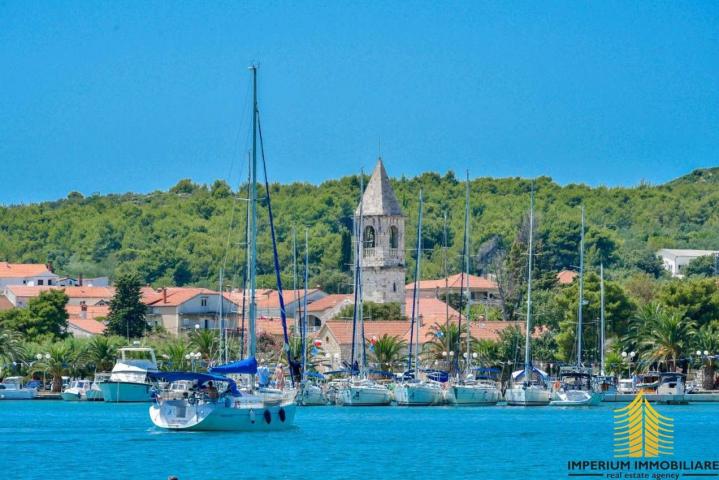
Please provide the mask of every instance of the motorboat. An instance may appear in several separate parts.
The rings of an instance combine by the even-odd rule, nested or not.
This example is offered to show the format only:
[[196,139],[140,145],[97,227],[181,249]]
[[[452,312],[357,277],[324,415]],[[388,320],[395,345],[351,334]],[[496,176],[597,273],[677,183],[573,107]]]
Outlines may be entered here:
[[618,394],[633,394],[635,391],[635,383],[634,379],[623,378],[618,381],[617,385],[616,390]]
[[62,399],[66,401],[74,401],[85,400],[87,391],[91,390],[92,384],[91,380],[82,379],[71,381],[68,387],[64,389],[61,395]]
[[385,406],[391,404],[391,392],[386,386],[369,379],[356,378],[358,379],[350,379],[344,387],[340,391],[338,397],[338,404],[345,406]]
[[[238,390],[235,382],[232,378],[215,373],[173,372],[156,372],[148,374],[152,379],[170,381],[171,388],[167,390],[160,390],[149,410],[150,419],[156,427],[171,430],[206,431],[261,431],[284,430],[292,427],[296,411],[294,400],[294,392],[288,392],[279,400],[272,396],[268,402],[267,397],[251,392],[243,393]],[[253,356],[248,359],[217,367],[234,373],[251,372],[253,365],[256,372],[256,362]],[[183,389],[171,387],[174,385],[183,385]],[[192,385],[189,390],[183,390],[186,385]]]
[[152,384],[148,379],[148,374],[158,372],[155,354],[152,348],[133,346],[119,349],[119,358],[112,370],[109,379],[99,384],[105,402],[146,402],[151,401],[154,393]]
[[90,388],[85,392],[85,399],[88,401],[103,401],[103,394],[99,384],[110,379],[111,374],[106,372],[101,373],[96,373],[93,381]]
[[19,376],[14,376],[12,377],[6,377],[0,385],[0,399],[9,400],[23,400],[32,399],[37,396],[37,388],[30,388],[23,385],[23,378]]
[[595,391],[592,387],[592,380],[591,369],[574,367],[561,367],[559,377],[554,384],[550,405],[555,406],[591,406],[598,405],[602,400],[603,394]]
[[547,386],[547,374],[541,370],[534,367],[530,367],[530,375],[526,376],[524,370],[516,371],[512,373],[510,386],[505,393],[505,399],[508,406],[545,406],[549,404],[551,399],[551,394]]
[[397,385],[394,390],[394,394],[397,405],[404,406],[423,406],[440,405],[444,403],[444,394],[440,383],[430,380],[419,380],[409,379]]
[[602,375],[596,375],[592,377],[592,387],[594,391],[599,393],[606,394],[614,394],[618,393],[617,377],[612,376]]

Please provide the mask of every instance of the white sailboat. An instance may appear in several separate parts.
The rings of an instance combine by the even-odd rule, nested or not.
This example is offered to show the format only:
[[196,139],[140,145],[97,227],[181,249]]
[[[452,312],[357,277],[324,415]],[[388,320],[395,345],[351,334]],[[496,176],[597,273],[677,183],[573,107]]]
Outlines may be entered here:
[[460,298],[463,298],[464,283],[465,279],[467,283],[467,295],[466,306],[467,336],[465,358],[465,370],[463,374],[459,374],[453,383],[446,391],[445,396],[448,403],[455,405],[473,406],[484,405],[496,405],[502,396],[498,383],[489,379],[477,380],[473,369],[472,358],[477,355],[471,352],[470,304],[471,295],[469,291],[469,230],[470,226],[469,215],[469,180],[467,176],[466,187],[464,244],[463,249],[463,269],[462,284],[460,288]]
[[147,402],[152,400],[154,392],[152,384],[147,375],[158,371],[154,349],[147,347],[132,346],[119,349],[119,358],[113,368],[109,378],[99,384],[104,401],[114,403],[123,402]]
[[422,193],[420,189],[417,240],[417,257],[415,267],[415,281],[414,285],[410,334],[410,342],[408,360],[408,367],[403,381],[395,386],[394,394],[397,405],[406,406],[425,406],[443,404],[443,392],[439,383],[431,380],[422,380],[418,377],[420,373],[419,362],[419,326],[416,322],[418,303],[418,284],[422,252],[422,216],[423,204]]
[[525,339],[525,354],[524,369],[513,372],[511,376],[511,383],[505,394],[505,400],[509,406],[539,406],[548,405],[550,401],[550,393],[546,384],[547,374],[532,365],[530,342],[531,338],[531,291],[533,252],[534,202],[534,191],[532,187],[530,206],[530,224],[529,233],[528,266],[527,309]]
[[378,383],[368,377],[363,312],[362,279],[362,271],[360,267],[360,259],[363,252],[363,174],[360,175],[361,189],[358,221],[355,225],[355,236],[357,243],[355,250],[353,336],[350,370],[350,375],[345,384],[340,389],[336,398],[338,404],[346,406],[384,406],[390,404],[392,397],[390,390],[384,385]]
[[[259,113],[257,101],[257,67],[253,65],[251,69],[253,78],[253,137],[250,190],[250,207],[248,240],[249,266],[249,357],[243,360],[227,363],[211,369],[212,373],[172,372],[157,373],[154,377],[168,381],[190,380],[196,382],[198,387],[206,386],[204,391],[194,391],[185,398],[164,397],[161,391],[157,401],[149,408],[150,419],[157,427],[174,430],[268,431],[289,429],[293,424],[296,408],[294,401],[296,390],[281,391],[257,390],[255,386],[255,377],[257,373],[256,348],[256,328],[257,308],[255,294],[256,287],[257,231],[256,205],[257,201],[257,142],[259,127]],[[240,392],[229,374],[250,376],[247,392]],[[271,206],[268,189],[267,199],[273,245],[276,250]],[[274,253],[276,275],[279,266],[275,249]],[[268,186],[266,174],[264,185]],[[278,291],[282,287],[278,280]],[[285,345],[286,353],[290,346]],[[285,320],[283,315],[283,328]]]
[[583,365],[582,356],[583,314],[584,297],[583,292],[584,251],[585,211],[582,205],[581,214],[580,259],[578,316],[577,333],[577,363],[575,367],[561,367],[558,382],[555,383],[555,387],[550,405],[555,406],[589,406],[598,405],[602,399],[602,394],[594,391],[592,384],[592,369]]

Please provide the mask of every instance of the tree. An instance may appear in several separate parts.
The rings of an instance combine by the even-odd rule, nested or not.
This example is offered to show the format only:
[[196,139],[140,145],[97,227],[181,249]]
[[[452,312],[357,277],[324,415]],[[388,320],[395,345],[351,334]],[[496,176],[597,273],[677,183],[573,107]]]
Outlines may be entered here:
[[[719,324],[713,322],[703,326],[697,331],[692,340],[692,351],[697,351],[701,352],[702,371],[703,375],[702,388],[709,390],[713,390],[715,384],[716,368],[714,357],[719,353]],[[704,355],[705,351],[709,355]]]
[[682,358],[684,354],[689,353],[690,342],[696,326],[695,322],[684,318],[680,312],[660,309],[649,327],[645,329],[640,345],[640,357],[650,365],[655,362],[665,362],[671,371],[676,371],[677,360]]
[[[388,303],[382,304],[371,302],[363,302],[363,315],[366,321],[379,320],[400,320],[404,317],[401,314],[401,304],[397,303]],[[353,318],[354,310],[354,305],[347,305],[341,309],[337,316],[340,318]],[[406,313],[411,314],[411,312],[407,312]]]
[[166,360],[163,363],[163,369],[168,370],[187,370],[190,366],[190,362],[185,357],[190,351],[190,347],[185,339],[180,337],[164,342],[160,351],[161,353],[161,357]]
[[39,296],[29,300],[27,307],[23,308],[16,308],[0,313],[0,326],[20,333],[25,340],[32,341],[47,340],[51,341],[67,337],[68,315],[65,308],[68,301],[67,295],[61,290],[42,291]]
[[115,281],[115,293],[110,303],[110,309],[106,332],[107,335],[120,335],[129,338],[136,338],[142,336],[149,328],[145,320],[145,316],[147,311],[147,307],[141,300],[141,284],[139,278],[136,274],[123,274]]
[[714,320],[719,319],[719,287],[714,279],[702,278],[694,278],[690,279],[677,279],[667,283],[662,287],[658,296],[658,301],[667,307],[679,310],[682,316],[695,322],[700,327]]
[[0,363],[0,374],[6,365],[21,361],[25,353],[25,350],[21,341],[20,335],[15,331],[3,328],[4,329],[0,329]]
[[687,277],[712,277],[717,276],[718,259],[713,255],[709,255],[696,258],[690,261],[690,262],[685,268],[683,273]]
[[407,346],[407,342],[398,336],[392,336],[385,334],[378,338],[373,346],[369,341],[368,348],[372,353],[372,359],[376,362],[379,369],[382,370],[393,372],[396,366],[402,359]]
[[36,364],[36,368],[46,371],[52,378],[52,392],[60,392],[62,388],[62,378],[69,370],[70,366],[74,364],[76,360],[76,356],[70,344],[62,342],[51,344],[47,351],[50,357],[41,361]]
[[117,349],[120,343],[117,337],[99,336],[94,336],[89,342],[87,346],[87,358],[91,365],[93,365],[96,371],[103,372],[111,371],[115,361],[117,353]]
[[190,345],[196,349],[202,356],[203,360],[209,364],[211,363],[218,353],[220,340],[218,332],[213,330],[196,329],[195,331],[190,334]]

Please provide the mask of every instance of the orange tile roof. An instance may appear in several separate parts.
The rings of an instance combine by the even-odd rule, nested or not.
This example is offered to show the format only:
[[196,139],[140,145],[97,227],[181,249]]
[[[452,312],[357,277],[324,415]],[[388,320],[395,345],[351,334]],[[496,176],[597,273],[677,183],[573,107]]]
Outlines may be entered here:
[[564,285],[571,284],[578,275],[578,273],[574,271],[565,269],[559,272],[556,276],[558,283]]
[[79,329],[95,335],[103,334],[106,329],[106,325],[103,323],[93,319],[82,319],[78,317],[70,317],[68,321],[71,325]]
[[0,278],[20,278],[37,276],[52,273],[48,266],[43,264],[17,264],[5,262],[0,262]]
[[[467,281],[470,289],[489,290],[497,290],[497,283],[487,278],[473,275],[468,275],[464,279],[464,272],[446,277],[447,283],[449,288],[460,289],[463,280],[465,284],[465,288],[467,288]],[[421,290],[435,289],[439,288],[440,290],[445,288],[445,278],[431,280],[423,280],[418,282],[418,288]],[[410,291],[414,290],[414,282],[406,284],[406,289]]]
[[[276,309],[280,309],[279,299],[279,295],[276,290],[266,289],[257,289],[255,299],[256,297],[257,308],[261,310]],[[299,289],[297,290],[283,290],[283,299],[286,306],[296,300],[302,300],[305,290]],[[241,305],[242,301],[243,293],[240,289],[240,291],[235,291],[225,295],[229,300]],[[309,296],[319,291],[318,289],[308,289],[308,296]]]
[[41,292],[52,290],[63,290],[68,297],[73,298],[95,298],[110,299],[114,294],[114,287],[74,287],[44,286],[9,285],[6,288],[16,296],[21,297],[34,297],[39,296]]
[[310,312],[321,312],[334,307],[346,300],[352,300],[352,295],[342,294],[329,294],[329,295],[314,301],[308,304],[307,311]]
[[[444,302],[436,298],[422,298],[418,298],[417,314],[422,317],[424,324],[433,323],[437,321],[445,321],[447,313],[447,304]],[[405,314],[408,319],[411,319],[412,311],[412,295],[408,295],[406,298],[405,309]],[[451,307],[448,310],[450,319],[459,317],[459,312]]]
[[[403,338],[409,334],[410,322],[405,320],[400,320],[396,321],[366,321],[364,325],[366,339],[375,336],[380,337],[385,334],[392,336],[398,336]],[[352,321],[331,320],[326,322],[327,327],[335,337],[339,344],[348,344],[352,342]]]
[[77,328],[92,334],[103,334],[106,328],[105,324],[96,319],[100,317],[107,317],[109,313],[109,306],[105,305],[91,305],[87,306],[87,313],[86,318],[81,318],[82,305],[66,305],[66,310],[69,316],[68,322]]
[[141,289],[142,297],[142,301],[149,306],[163,307],[164,306],[178,306],[186,302],[199,295],[214,295],[219,293],[209,289],[202,288],[180,287],[168,287],[164,289],[155,290],[148,287]]

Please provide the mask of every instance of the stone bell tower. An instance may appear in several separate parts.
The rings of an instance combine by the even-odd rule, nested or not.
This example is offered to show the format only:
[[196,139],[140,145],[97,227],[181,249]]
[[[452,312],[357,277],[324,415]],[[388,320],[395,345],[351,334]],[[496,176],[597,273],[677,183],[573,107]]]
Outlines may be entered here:
[[405,259],[404,254],[405,220],[380,157],[362,196],[362,220],[360,224],[360,205],[356,210],[354,219],[356,231],[362,224],[360,256],[360,264],[363,296],[364,300],[377,303],[400,303],[403,316],[405,312]]

